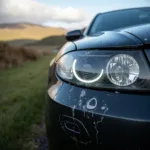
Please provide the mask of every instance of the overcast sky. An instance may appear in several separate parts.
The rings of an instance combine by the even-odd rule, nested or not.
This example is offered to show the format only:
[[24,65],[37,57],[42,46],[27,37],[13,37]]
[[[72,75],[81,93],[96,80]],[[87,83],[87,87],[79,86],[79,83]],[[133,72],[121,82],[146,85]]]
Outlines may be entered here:
[[150,6],[150,0],[0,0],[0,23],[17,22],[28,22],[47,25],[54,26],[70,28],[80,28],[86,25],[96,13],[101,12],[103,12],[116,9],[124,8],[139,7],[146,6]]

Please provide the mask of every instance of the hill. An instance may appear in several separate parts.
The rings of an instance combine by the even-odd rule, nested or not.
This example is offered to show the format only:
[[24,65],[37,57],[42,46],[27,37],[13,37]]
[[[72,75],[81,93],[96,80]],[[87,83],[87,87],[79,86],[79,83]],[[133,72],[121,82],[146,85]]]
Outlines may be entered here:
[[25,45],[34,43],[40,40],[25,39],[20,39],[16,40],[6,41],[9,45],[14,46],[25,46]]
[[63,46],[61,45],[65,44],[66,40],[64,36],[63,35],[61,36],[52,36],[44,38],[43,39],[38,41],[34,43],[28,44],[29,45],[44,45],[57,46],[55,45],[59,46]]
[[57,36],[64,35],[65,31],[64,29],[60,28],[51,27],[47,27],[39,25],[26,23],[13,23],[11,24],[0,24],[0,41],[9,41],[21,39],[26,39],[26,40],[30,39],[35,40],[41,40],[43,38],[50,36]]

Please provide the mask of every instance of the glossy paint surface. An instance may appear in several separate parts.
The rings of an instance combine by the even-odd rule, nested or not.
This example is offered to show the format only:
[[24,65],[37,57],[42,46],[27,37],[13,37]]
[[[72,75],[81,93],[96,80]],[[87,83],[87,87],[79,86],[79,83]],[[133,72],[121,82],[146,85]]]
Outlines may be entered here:
[[124,29],[124,31],[130,33],[139,39],[145,44],[150,44],[150,31],[149,33],[150,28],[150,24],[144,24],[146,25],[142,25],[133,27],[126,29]]
[[107,48],[115,48],[113,49],[120,47],[120,48],[123,47],[128,47],[137,46],[135,47],[142,45],[142,42],[138,39],[134,37],[135,36],[129,34],[125,32],[120,32],[111,31],[107,32],[103,32],[99,35],[95,36],[86,37],[74,42],[77,47],[77,49],[90,49]]
[[145,52],[147,57],[150,63],[150,49],[146,49]]
[[59,51],[55,58],[55,62],[56,61],[65,54],[71,51],[75,51],[76,49],[76,45],[72,42],[67,42]]
[[82,88],[67,84],[57,79],[55,84],[49,88],[48,93],[48,99],[47,124],[51,124],[47,126],[49,138],[52,143],[52,147],[54,146],[55,149],[60,149],[62,146],[67,149],[69,148],[74,149],[89,149],[93,147],[95,149],[111,149],[111,148],[119,150],[119,149],[126,150],[126,149],[133,150],[139,148],[142,150],[145,150],[145,146],[149,146],[150,130],[150,116],[149,112],[150,108],[149,94],[145,95],[133,94],[114,92],[101,91],[93,90]]

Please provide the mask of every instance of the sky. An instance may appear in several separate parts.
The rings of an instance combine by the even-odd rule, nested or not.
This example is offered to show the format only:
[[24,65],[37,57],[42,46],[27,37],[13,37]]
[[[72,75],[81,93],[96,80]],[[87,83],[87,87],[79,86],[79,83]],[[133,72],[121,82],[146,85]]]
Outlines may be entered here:
[[26,22],[44,25],[49,26],[62,27],[68,29],[81,28],[85,27],[98,12],[102,12],[119,9],[137,7],[150,6],[150,0],[0,0],[0,23],[24,22]]

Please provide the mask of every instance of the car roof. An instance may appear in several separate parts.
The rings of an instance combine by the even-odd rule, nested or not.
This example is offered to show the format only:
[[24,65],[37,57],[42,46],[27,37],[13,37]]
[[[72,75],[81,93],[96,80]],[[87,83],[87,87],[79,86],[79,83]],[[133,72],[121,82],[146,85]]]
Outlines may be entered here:
[[103,12],[99,12],[97,15],[108,13],[114,12],[127,10],[138,9],[149,8],[150,10],[150,6],[148,7],[149,6],[145,7],[139,7],[127,8],[114,10]]

